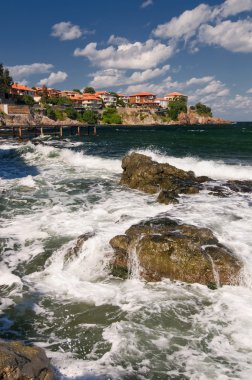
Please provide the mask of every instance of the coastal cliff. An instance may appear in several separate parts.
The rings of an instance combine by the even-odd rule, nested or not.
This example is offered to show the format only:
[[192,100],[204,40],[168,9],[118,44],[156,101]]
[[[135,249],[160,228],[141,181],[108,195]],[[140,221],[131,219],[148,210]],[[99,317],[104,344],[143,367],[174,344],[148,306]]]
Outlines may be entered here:
[[[177,121],[172,121],[160,114],[157,114],[155,110],[150,109],[140,110],[136,108],[124,108],[122,107],[117,109],[118,113],[121,117],[122,125],[191,125],[198,124],[202,125],[213,124],[229,124],[233,122],[224,119],[206,116],[201,116],[191,111],[188,113],[181,113],[179,116]],[[0,116],[0,126],[24,125],[28,125],[32,126],[37,125],[75,125],[84,124],[78,121],[67,118],[63,120],[53,120],[46,116],[38,114],[10,115],[1,113]]]

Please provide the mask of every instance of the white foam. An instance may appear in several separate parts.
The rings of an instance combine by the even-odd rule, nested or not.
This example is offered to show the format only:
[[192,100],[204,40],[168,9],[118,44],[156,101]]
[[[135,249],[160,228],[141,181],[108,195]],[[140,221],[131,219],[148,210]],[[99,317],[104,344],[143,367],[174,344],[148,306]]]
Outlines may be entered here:
[[227,164],[220,160],[206,160],[195,157],[188,156],[186,157],[180,158],[163,154],[157,151],[147,149],[145,150],[140,149],[136,152],[150,156],[154,160],[161,163],[168,163],[176,167],[187,171],[192,170],[198,176],[208,176],[214,179],[221,179],[225,180],[229,179],[238,180],[251,180],[252,176],[252,167],[248,165],[235,165]]

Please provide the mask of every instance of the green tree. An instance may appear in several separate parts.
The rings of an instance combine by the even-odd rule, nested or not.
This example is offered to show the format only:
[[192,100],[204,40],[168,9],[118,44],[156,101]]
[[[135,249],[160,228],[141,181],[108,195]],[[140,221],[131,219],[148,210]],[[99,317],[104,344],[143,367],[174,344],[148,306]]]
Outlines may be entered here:
[[96,92],[94,88],[92,87],[87,87],[84,89],[84,93],[88,93],[93,94]]
[[122,120],[120,115],[118,114],[116,109],[111,107],[106,109],[105,109],[102,116],[102,123],[105,124],[122,124]]
[[82,116],[82,120],[87,123],[90,124],[96,124],[98,122],[98,118],[99,118],[97,113],[95,111],[91,110],[88,110],[84,111],[84,112]]
[[199,102],[195,105],[195,110],[198,115],[207,116],[212,117],[212,111],[210,107],[206,106],[206,105]]
[[13,84],[13,80],[9,73],[9,70],[6,68],[4,68],[3,64],[0,64],[0,98],[5,98],[8,93],[10,92],[12,84]]
[[179,98],[173,100],[168,103],[167,114],[172,120],[176,121],[178,118],[179,114],[183,112],[186,113],[187,111],[187,104],[185,99],[183,98]]
[[22,95],[24,96],[19,96],[17,100],[17,103],[20,104],[24,104],[30,106],[30,107],[34,106],[35,102],[32,96],[28,95]]
[[76,120],[78,117],[78,112],[74,109],[71,107],[65,109],[65,113],[67,117],[73,120]]
[[57,119],[54,109],[50,107],[47,107],[46,110],[46,116],[51,119],[53,120],[57,120]]

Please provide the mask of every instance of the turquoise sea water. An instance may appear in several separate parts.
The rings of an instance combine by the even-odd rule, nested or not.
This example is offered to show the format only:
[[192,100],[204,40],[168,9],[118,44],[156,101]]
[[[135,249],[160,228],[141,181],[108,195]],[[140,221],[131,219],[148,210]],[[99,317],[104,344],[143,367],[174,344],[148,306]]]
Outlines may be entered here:
[[[122,157],[130,151],[137,151],[151,156],[159,162],[166,162],[186,170],[193,170],[198,175],[206,175],[221,183],[229,179],[252,180],[252,122],[226,126],[98,127],[96,137],[67,137],[62,141],[46,135],[37,146],[32,143],[20,144],[6,140],[0,141],[0,315],[0,333],[2,338],[21,339],[45,348],[60,379],[250,379],[252,375],[252,233],[252,198],[250,193],[235,193],[226,199],[211,196],[204,190],[198,195],[182,196],[179,205],[167,206],[155,203],[155,197],[119,186]],[[214,291],[198,284],[171,283],[168,278],[158,283],[146,283],[134,276],[124,281],[110,276],[109,263],[113,254],[108,241],[114,236],[124,233],[127,228],[143,219],[157,216],[161,213],[180,221],[212,229],[216,236],[242,260],[245,268],[241,286],[220,288]],[[94,234],[83,247],[78,256],[68,262],[65,257],[68,249],[74,245],[78,236],[87,232]]]

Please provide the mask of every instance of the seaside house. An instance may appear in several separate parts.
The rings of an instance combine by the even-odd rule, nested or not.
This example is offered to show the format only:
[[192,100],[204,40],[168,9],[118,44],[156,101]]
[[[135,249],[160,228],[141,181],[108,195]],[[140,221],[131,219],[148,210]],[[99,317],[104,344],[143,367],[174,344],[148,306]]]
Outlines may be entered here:
[[105,107],[112,107],[110,106],[116,107],[117,101],[117,97],[109,92],[107,91],[98,91],[94,94],[101,99],[102,99],[103,103],[104,103]]
[[124,102],[125,105],[128,105],[129,101],[129,96],[119,93],[116,95],[118,95],[118,99]]
[[188,99],[188,98],[189,97],[181,93],[177,92],[171,92],[173,93],[166,94],[164,97],[164,99],[168,101],[168,102],[172,101],[176,99],[181,99],[185,100],[186,104]]
[[18,96],[22,96],[27,95],[34,97],[36,93],[37,92],[33,89],[29,87],[16,83],[14,83],[11,87],[11,93],[12,97]]
[[131,95],[129,95],[129,104],[136,107],[147,107],[156,108],[157,106],[156,99],[156,95],[152,93],[148,92],[141,92]]
[[94,94],[84,93],[82,96],[82,103],[81,101],[82,106],[86,109],[95,110],[101,109],[103,107],[103,103],[101,98],[98,96]]
[[156,98],[156,101],[157,107],[165,109],[169,106],[168,105],[169,101],[167,99],[163,98]]

